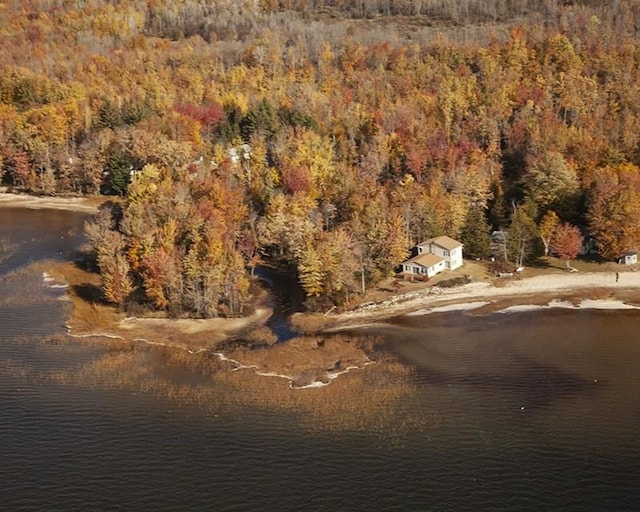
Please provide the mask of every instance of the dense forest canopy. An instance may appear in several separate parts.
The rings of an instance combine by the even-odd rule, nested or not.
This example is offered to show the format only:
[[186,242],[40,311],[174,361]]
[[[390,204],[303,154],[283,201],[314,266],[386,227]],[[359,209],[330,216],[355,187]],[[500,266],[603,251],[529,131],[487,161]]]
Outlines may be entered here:
[[204,316],[239,312],[248,295],[250,269],[265,261],[297,274],[312,306],[341,303],[392,272],[417,242],[441,233],[463,240],[471,257],[488,257],[488,231],[505,231],[503,256],[518,265],[546,251],[564,258],[577,237],[589,237],[601,256],[612,260],[640,246],[640,1],[472,0],[362,0],[357,2],[294,0],[150,0],[108,1],[36,0],[0,2],[0,179],[11,189],[43,194],[109,194],[127,197],[122,209],[105,210],[86,230],[96,249],[107,299],[121,305],[133,300],[176,314],[191,313]]

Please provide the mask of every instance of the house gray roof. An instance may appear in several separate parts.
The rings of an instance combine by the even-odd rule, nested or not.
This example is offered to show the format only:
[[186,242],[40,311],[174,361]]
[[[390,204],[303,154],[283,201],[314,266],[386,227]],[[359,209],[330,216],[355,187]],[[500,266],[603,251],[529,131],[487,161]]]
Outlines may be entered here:
[[444,260],[441,257],[431,253],[425,253],[414,257],[402,263],[405,264],[410,264],[408,263],[419,265],[428,268],[433,266]]
[[425,246],[431,244],[437,245],[447,250],[453,250],[457,248],[462,246],[462,244],[450,237],[445,235],[431,238],[418,245]]

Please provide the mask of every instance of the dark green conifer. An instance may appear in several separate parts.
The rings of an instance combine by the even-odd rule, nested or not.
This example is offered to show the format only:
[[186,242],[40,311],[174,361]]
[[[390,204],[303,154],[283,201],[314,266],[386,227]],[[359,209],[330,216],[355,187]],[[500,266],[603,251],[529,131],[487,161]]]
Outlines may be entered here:
[[462,229],[460,238],[463,245],[464,254],[466,258],[485,259],[489,256],[490,250],[490,241],[489,226],[485,214],[484,209],[478,206],[472,206],[467,215],[465,223]]

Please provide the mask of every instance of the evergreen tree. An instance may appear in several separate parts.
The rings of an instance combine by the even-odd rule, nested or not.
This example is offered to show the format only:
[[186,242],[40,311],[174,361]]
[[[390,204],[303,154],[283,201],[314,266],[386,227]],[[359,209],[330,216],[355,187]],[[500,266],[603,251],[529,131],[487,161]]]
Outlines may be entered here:
[[131,167],[128,162],[126,156],[119,148],[115,148],[109,158],[105,169],[107,181],[106,184],[107,188],[106,193],[114,193],[124,197],[131,179]]
[[105,100],[98,110],[97,128],[107,128],[114,129],[124,124],[122,112],[118,105],[109,100]]
[[508,224],[509,215],[506,207],[505,206],[505,196],[501,186],[495,183],[492,187],[493,198],[494,198],[489,207],[489,217],[491,225],[495,228],[505,228]]
[[280,122],[276,113],[272,105],[267,99],[263,99],[258,105],[249,111],[240,124],[240,128],[243,138],[248,142],[251,135],[255,133],[261,134],[268,138],[278,132],[280,126]]
[[467,258],[481,259],[485,259],[489,256],[490,250],[490,240],[489,227],[483,208],[476,206],[472,206],[468,213],[463,227],[460,236],[463,247],[464,253]]

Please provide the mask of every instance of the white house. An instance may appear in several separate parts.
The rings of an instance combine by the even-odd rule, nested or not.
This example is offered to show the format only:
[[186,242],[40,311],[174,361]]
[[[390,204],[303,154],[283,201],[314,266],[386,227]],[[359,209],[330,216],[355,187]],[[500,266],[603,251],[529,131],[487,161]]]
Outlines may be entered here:
[[459,242],[447,236],[441,236],[429,239],[417,246],[418,255],[402,263],[403,271],[408,274],[412,274],[426,276],[429,278],[446,269],[452,270],[458,268],[463,265],[462,250],[463,245]]

